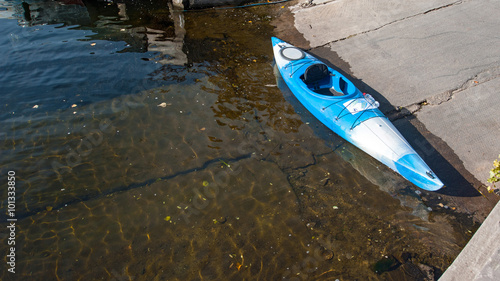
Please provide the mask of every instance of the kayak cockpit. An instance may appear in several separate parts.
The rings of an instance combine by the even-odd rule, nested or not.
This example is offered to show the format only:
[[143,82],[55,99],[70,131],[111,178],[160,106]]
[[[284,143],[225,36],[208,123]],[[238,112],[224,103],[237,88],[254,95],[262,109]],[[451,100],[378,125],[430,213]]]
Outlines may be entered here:
[[[356,94],[357,90],[353,84],[339,73],[327,66],[327,65],[316,60],[312,60],[308,58],[305,52],[298,48],[284,44],[278,44],[279,48],[279,54],[281,58],[289,62],[283,66],[285,69],[289,69],[289,75],[292,77],[297,74],[300,76],[295,78],[298,83],[304,83],[307,89],[308,89],[314,93],[326,96],[350,96]],[[304,72],[300,74],[299,70],[301,70],[307,66]]]
[[308,89],[318,94],[328,96],[341,96],[353,94],[355,93],[356,89],[353,84],[344,79],[339,75],[332,73],[326,65],[322,63],[311,64],[305,71],[304,74],[299,77],[306,85]]

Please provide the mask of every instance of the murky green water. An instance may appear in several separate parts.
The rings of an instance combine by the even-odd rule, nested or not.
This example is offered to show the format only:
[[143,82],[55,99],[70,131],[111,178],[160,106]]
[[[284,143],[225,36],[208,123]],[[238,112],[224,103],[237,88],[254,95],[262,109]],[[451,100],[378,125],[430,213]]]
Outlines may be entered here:
[[[270,38],[273,34],[272,20],[279,7],[268,7],[183,13],[173,12],[165,0],[148,3],[81,2],[66,5],[55,1],[32,1],[29,20],[20,1],[2,1],[3,15],[11,11],[9,18],[1,18],[3,60],[1,132],[1,175],[6,180],[9,169],[16,172],[16,274],[1,270],[3,280],[417,280],[440,275],[456,256],[472,233],[472,224],[452,211],[453,205],[430,210],[416,188],[371,158],[331,133],[301,108],[274,73]],[[8,232],[2,232],[1,253],[7,270]],[[7,221],[7,191],[1,193],[3,222]],[[424,198],[436,199],[437,195],[428,195]]]

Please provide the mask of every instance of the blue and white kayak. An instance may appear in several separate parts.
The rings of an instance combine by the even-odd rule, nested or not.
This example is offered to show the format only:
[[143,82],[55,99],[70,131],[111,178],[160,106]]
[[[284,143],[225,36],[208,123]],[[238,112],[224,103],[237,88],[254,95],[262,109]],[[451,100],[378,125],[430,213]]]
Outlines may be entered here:
[[423,189],[433,191],[440,189],[444,185],[440,180],[382,112],[378,109],[379,103],[372,98],[369,94],[363,93],[350,81],[344,76],[309,54],[273,36],[272,41],[275,60],[282,77],[291,91],[302,104],[320,121],[335,133],[367,153],[401,175],[408,180]]

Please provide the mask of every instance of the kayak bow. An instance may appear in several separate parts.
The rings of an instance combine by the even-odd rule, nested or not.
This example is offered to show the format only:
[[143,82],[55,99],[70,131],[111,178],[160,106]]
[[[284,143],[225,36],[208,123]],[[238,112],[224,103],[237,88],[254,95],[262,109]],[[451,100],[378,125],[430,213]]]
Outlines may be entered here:
[[379,104],[371,95],[361,92],[344,76],[309,54],[273,36],[272,41],[275,60],[282,77],[291,91],[302,104],[320,121],[338,135],[350,142],[401,175],[408,180],[423,189],[433,191],[440,189],[444,185],[387,118],[378,108]]

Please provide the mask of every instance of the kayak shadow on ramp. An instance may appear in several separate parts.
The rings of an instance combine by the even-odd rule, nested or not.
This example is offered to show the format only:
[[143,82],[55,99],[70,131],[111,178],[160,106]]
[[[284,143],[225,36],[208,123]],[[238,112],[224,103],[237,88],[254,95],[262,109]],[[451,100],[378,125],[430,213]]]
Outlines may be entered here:
[[[477,190],[482,184],[471,173],[467,171],[458,157],[446,143],[436,136],[429,132],[421,122],[414,115],[409,112],[399,111],[386,99],[382,95],[359,79],[355,78],[351,73],[347,73],[323,58],[326,57],[331,58],[335,53],[331,52],[328,48],[320,47],[309,52],[317,57],[324,63],[330,67],[338,71],[348,79],[361,91],[371,94],[380,104],[380,109],[389,119],[415,150],[443,182],[445,186],[434,193],[438,194],[457,197],[476,197],[482,194]],[[296,98],[290,90],[282,78],[275,64],[273,64],[274,72],[277,79],[277,84],[286,99],[294,108],[296,113],[300,115],[303,122],[309,125],[317,136],[324,140],[326,145],[335,151],[342,147],[350,147],[349,150],[360,150],[355,147],[330,130],[312,115]],[[338,58],[333,58],[334,62],[342,67],[349,69],[349,65]],[[371,157],[368,155],[361,156],[366,153],[353,153],[365,159],[356,159],[362,162]],[[403,181],[410,185],[410,182],[403,179]],[[352,159],[346,159],[346,161],[352,161]],[[388,192],[395,192],[390,190],[385,190]]]

